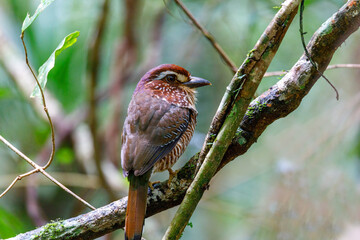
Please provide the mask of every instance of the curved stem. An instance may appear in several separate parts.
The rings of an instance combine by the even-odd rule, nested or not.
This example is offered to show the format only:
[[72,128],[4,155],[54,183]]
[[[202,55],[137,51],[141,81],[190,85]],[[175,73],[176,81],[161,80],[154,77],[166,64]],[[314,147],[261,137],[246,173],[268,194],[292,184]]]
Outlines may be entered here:
[[51,145],[52,147],[50,156],[48,161],[43,168],[45,169],[49,167],[52,162],[54,158],[55,150],[55,133],[53,123],[47,108],[46,101],[45,97],[44,92],[31,66],[30,65],[28,58],[27,49],[24,40],[24,32],[22,32],[20,36],[22,43],[24,48],[25,56],[26,63],[32,74],[35,80],[40,91],[43,105],[44,111],[47,117],[51,130]]

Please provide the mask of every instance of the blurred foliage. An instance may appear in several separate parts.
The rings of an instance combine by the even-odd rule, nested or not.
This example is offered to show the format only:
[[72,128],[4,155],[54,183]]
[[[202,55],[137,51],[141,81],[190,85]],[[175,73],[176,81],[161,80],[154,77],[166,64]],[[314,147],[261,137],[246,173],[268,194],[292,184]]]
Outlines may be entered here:
[[[360,136],[360,86],[358,69],[336,69],[325,72],[340,92],[340,101],[335,101],[335,94],[327,83],[320,79],[297,110],[287,117],[272,124],[247,153],[231,163],[216,175],[191,220],[193,227],[187,227],[181,239],[277,239],[282,240],[339,239],[350,225],[360,229]],[[188,149],[176,166],[180,166],[200,149],[209,125],[232,74],[210,45],[172,1],[142,1],[135,27],[137,53],[135,67],[122,91],[123,105],[119,122],[120,126],[126,114],[126,107],[137,82],[144,73],[142,69],[145,61],[150,61],[150,67],[163,63],[175,63],[189,70],[194,75],[209,79],[214,86],[199,90],[197,107],[199,112],[196,133]],[[71,32],[80,31],[78,42],[58,57],[55,68],[48,74],[48,89],[60,103],[66,114],[70,114],[86,106],[88,88],[86,68],[88,49],[101,7],[102,1],[62,0],[53,2],[26,31],[25,38],[31,64],[35,70],[47,59],[60,41]],[[239,65],[281,5],[281,0],[237,1],[202,0],[192,1],[183,1],[194,15],[214,36],[230,57]],[[61,189],[37,176],[23,180],[0,200],[0,238],[10,237],[36,227],[36,214],[31,213],[29,189],[35,185],[37,192],[35,199],[41,211],[40,216],[46,221],[58,218],[64,219],[89,211]],[[23,94],[0,62],[0,133],[22,151],[35,160],[39,158],[42,149],[48,142],[50,132],[47,124],[34,109],[28,97]],[[110,1],[111,5],[103,43],[99,68],[99,93],[107,89],[114,70],[116,53],[124,36],[124,19],[126,11],[124,1]],[[20,57],[24,57],[20,39],[21,26],[27,12],[33,13],[39,1],[12,0],[0,2],[0,41],[3,36],[14,45]],[[75,148],[75,136],[66,139],[57,149],[55,160],[49,168],[49,172],[58,172],[61,180],[61,172],[73,172],[85,175],[95,175],[91,162],[81,162]],[[297,16],[290,28],[269,70],[276,71],[290,69],[303,52],[300,41]],[[321,24],[347,1],[341,0],[306,0],[304,23],[307,41]],[[0,157],[2,164],[0,171],[1,189],[5,189],[16,175],[31,169],[28,165],[0,143]],[[332,63],[360,63],[360,34],[356,33],[335,53]],[[160,239],[174,213],[173,208],[146,220],[144,237],[149,240]],[[104,189],[81,188],[74,184],[71,189],[97,207],[107,204],[109,200]],[[113,108],[109,99],[99,102],[98,114],[101,134],[107,129]],[[155,26],[160,34],[157,50],[158,58],[147,59],[154,45],[150,44]],[[264,78],[258,90],[259,95],[278,81],[280,77]],[[122,186],[127,185],[120,172],[112,164],[108,173]],[[156,19],[161,12],[165,12],[164,21],[161,29],[157,29],[155,23]],[[112,234],[112,239],[122,239],[122,230]],[[154,175],[154,180],[167,178],[167,173]],[[126,191],[119,190],[118,197],[123,197]]]
[[2,239],[5,238],[9,238],[17,234],[25,229],[24,224],[24,219],[22,219],[18,217],[13,213],[15,212],[8,212],[7,210],[0,207],[0,225],[1,229],[0,236]]

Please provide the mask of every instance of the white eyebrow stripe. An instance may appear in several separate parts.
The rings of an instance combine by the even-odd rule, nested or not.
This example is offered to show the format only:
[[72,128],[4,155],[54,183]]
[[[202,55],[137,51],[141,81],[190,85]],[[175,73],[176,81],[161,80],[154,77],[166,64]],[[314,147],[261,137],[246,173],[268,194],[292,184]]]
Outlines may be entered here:
[[164,78],[165,76],[173,74],[177,76],[177,80],[181,82],[187,82],[187,77],[184,75],[173,71],[167,70],[168,71],[164,71],[159,74],[156,78],[153,79],[155,80],[159,80]]

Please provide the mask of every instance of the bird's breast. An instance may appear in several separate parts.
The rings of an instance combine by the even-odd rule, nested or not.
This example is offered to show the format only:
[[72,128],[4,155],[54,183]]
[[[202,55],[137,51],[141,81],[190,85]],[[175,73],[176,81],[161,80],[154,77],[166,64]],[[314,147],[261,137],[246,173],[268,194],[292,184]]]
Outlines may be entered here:
[[195,90],[186,87],[174,86],[171,85],[165,82],[158,80],[154,80],[156,81],[152,81],[147,84],[145,89],[150,92],[153,97],[166,101],[169,103],[174,104],[178,106],[183,107],[195,109]]

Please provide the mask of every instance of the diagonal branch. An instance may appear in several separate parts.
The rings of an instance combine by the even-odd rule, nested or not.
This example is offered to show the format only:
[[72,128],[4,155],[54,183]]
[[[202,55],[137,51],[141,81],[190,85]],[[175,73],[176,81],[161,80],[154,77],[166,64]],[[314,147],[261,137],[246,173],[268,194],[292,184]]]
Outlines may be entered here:
[[195,18],[191,13],[181,1],[182,0],[174,0],[177,5],[179,6],[192,22],[196,28],[198,28],[205,38],[207,38],[214,48],[219,54],[220,56],[228,66],[234,74],[237,72],[237,67],[217,42],[210,32],[205,29]]
[[[239,130],[223,159],[219,169],[238,156],[245,153],[268,126],[277,119],[284,117],[295,110],[320,76],[308,61],[302,56],[286,76],[266,92],[251,103],[242,122]],[[123,198],[110,204],[91,212],[69,219],[51,223],[37,229],[11,238],[15,240],[44,238],[53,232],[52,239],[93,239],[120,228],[124,225],[126,202],[127,198]],[[354,0],[347,3],[327,21],[323,25],[313,36],[308,46],[309,52],[314,61],[318,64],[319,68],[322,72],[330,61],[335,50],[354,32],[360,27],[360,2]],[[171,185],[171,190],[167,186],[167,181],[156,185],[154,190],[149,193],[147,215],[148,217],[177,205],[181,202],[194,176],[196,165],[199,155],[197,154],[180,170]]]
[[4,138],[0,135],[0,141],[2,142],[18,155],[18,156],[27,161],[32,167],[36,168],[24,174],[17,176],[7,189],[3,192],[0,196],[1,197],[7,193],[12,187],[18,181],[25,177],[32,175],[33,173],[40,172],[44,175],[50,180],[67,192],[87,206],[93,210],[97,209],[78,196],[59,182],[53,177],[46,172],[44,167],[42,167],[37,164],[20,151],[14,146],[10,143]]
[[[286,75],[276,84],[252,102],[240,126],[239,133],[240,138],[236,138],[229,148],[221,166],[225,165],[240,154],[245,153],[248,148],[243,146],[252,145],[262,133],[270,123],[280,118],[286,117],[289,113],[296,109],[318,79],[321,76],[308,59],[305,53]],[[318,69],[322,72],[326,69],[333,55],[340,45],[354,32],[360,27],[360,2],[357,0],[353,0],[344,5],[341,9],[330,18],[315,32],[310,41],[307,48],[311,57],[316,64]],[[262,113],[254,115],[258,110]]]
[[309,60],[313,66],[317,71],[326,81],[334,90],[336,94],[336,99],[339,100],[339,95],[338,91],[334,85],[331,82],[323,73],[319,71],[316,65],[310,55],[306,47],[304,36],[306,34],[303,30],[303,14],[305,7],[305,0],[301,0],[300,9],[300,15],[299,19],[300,23],[300,30],[301,41],[304,49],[304,53]]
[[[200,154],[200,162],[197,164],[200,166],[203,160],[211,148],[213,143],[232,108],[234,102],[239,102],[240,97],[245,102],[250,103],[250,101],[253,96],[252,91],[256,89],[279,46],[284,35],[296,12],[294,9],[294,2],[290,1],[286,1],[283,5],[286,5],[279,10],[278,14],[265,31],[254,48],[248,53],[247,57],[227,88],[225,93],[210,126],[210,128],[205,140],[203,147]],[[248,92],[244,92],[243,89],[252,89]],[[297,10],[298,1],[296,1],[295,6]],[[293,4],[288,7],[289,2]],[[253,81],[248,80],[250,77]],[[278,19],[279,24],[276,23]]]
[[[2,142],[23,159],[35,168],[34,169],[23,174],[18,175],[6,189],[0,194],[0,198],[4,196],[18,181],[33,174],[40,172],[57,185],[90,208],[94,210],[95,208],[74,193],[50,175],[45,171],[51,164],[54,158],[55,150],[55,131],[53,121],[49,114],[48,103],[50,102],[52,112],[55,118],[61,115],[62,111],[57,101],[44,91],[40,84],[39,80],[31,66],[29,61],[27,48],[24,39],[24,29],[20,36],[24,51],[25,57],[25,63],[17,56],[13,46],[7,41],[2,32],[0,32],[0,36],[2,44],[0,51],[1,58],[1,63],[5,68],[10,77],[21,90],[24,95],[30,95],[27,91],[27,86],[31,81],[33,76],[35,80],[41,96],[40,100],[42,103],[42,107],[43,113],[35,104],[33,105],[34,109],[39,115],[41,117],[48,121],[51,130],[51,134],[49,154],[45,154],[44,157],[47,158],[45,165],[41,167],[16,148],[4,138],[0,134],[0,141]],[[19,68],[27,68],[30,70],[31,74],[26,71],[22,74],[19,72]],[[12,67],[16,65],[16,69]],[[9,59],[11,63],[9,65]]]
[[[299,0],[288,0],[283,3],[281,8],[270,23],[233,78],[229,85],[222,101],[219,106],[219,109],[212,123],[218,126],[216,131],[212,131],[212,139],[211,144],[206,143],[203,148],[198,164],[200,168],[188,190],[184,199],[177,211],[162,240],[169,239],[179,239],[209,184],[226,152],[247,109],[266,71],[277,51],[291,23],[297,12]],[[221,118],[217,117],[219,113],[223,114]]]
[[[355,68],[360,69],[360,64],[333,64],[335,65],[330,65],[325,69],[328,70],[340,68]],[[279,71],[269,72],[265,73],[264,77],[281,76],[285,75],[285,74],[290,71],[287,70],[282,70],[284,71]]]

